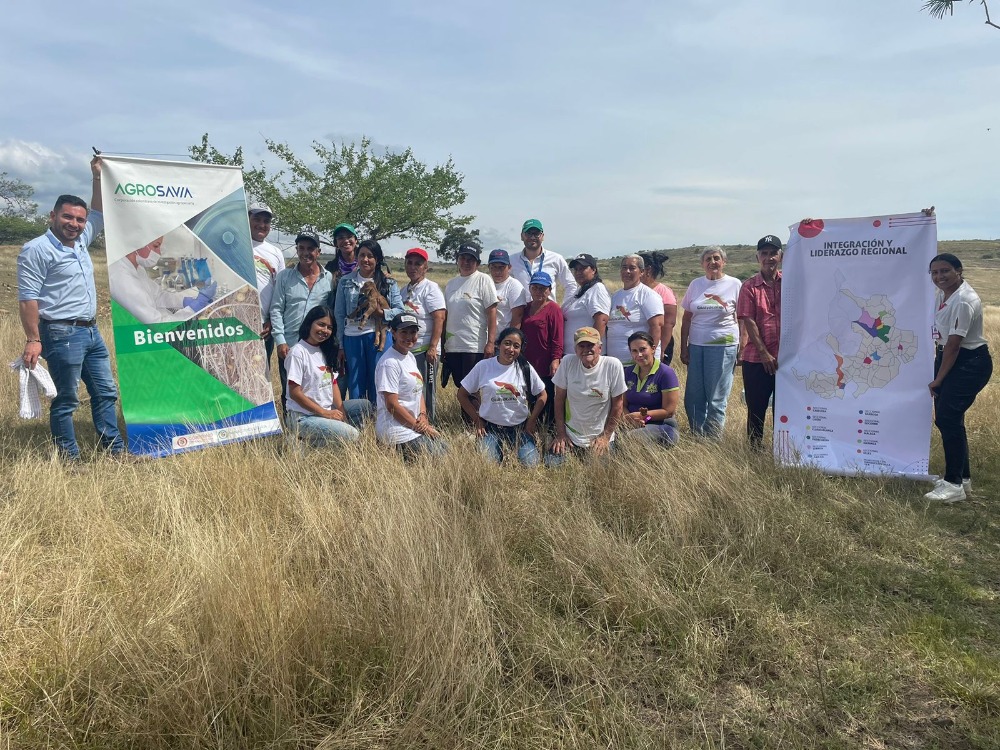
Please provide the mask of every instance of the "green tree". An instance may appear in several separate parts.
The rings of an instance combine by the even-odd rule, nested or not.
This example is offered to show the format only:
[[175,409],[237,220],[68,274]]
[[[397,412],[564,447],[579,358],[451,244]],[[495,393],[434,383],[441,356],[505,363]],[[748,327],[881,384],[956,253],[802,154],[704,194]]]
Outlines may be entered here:
[[450,227],[469,225],[474,217],[453,213],[468,197],[461,185],[464,176],[456,170],[453,160],[430,168],[415,158],[410,148],[398,153],[377,153],[367,137],[356,143],[332,143],[328,146],[316,141],[311,145],[319,164],[315,169],[294,153],[289,145],[266,139],[267,150],[285,165],[280,171],[270,172],[264,164],[247,169],[241,147],[230,156],[212,146],[206,133],[200,144],[189,149],[193,159],[208,163],[237,165],[243,168],[246,187],[252,198],[266,203],[273,209],[276,227],[292,234],[307,226],[329,236],[337,224],[347,221],[354,225],[362,238],[408,237],[433,246]]
[[[942,18],[946,15],[953,15],[955,0],[927,0],[922,8],[935,18]],[[977,2],[982,6],[985,14],[985,23],[995,28],[1000,29],[1000,25],[992,21],[990,15],[987,0],[970,0],[970,3]]]
[[37,204],[33,201],[34,187],[15,177],[9,177],[6,172],[0,172],[0,244],[20,244],[44,232],[46,224],[44,218],[36,216]]
[[481,243],[479,239],[480,230],[476,229],[469,230],[466,226],[454,226],[446,232],[437,252],[438,257],[443,260],[450,261],[455,260],[459,247],[465,244],[471,244],[481,249]]

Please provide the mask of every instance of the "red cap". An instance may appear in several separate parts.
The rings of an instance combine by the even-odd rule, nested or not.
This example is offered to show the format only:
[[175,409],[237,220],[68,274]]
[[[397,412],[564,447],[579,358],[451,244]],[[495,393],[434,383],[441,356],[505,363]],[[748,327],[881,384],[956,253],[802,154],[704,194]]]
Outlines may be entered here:
[[422,248],[418,247],[414,247],[406,251],[405,257],[408,257],[412,255],[416,255],[424,259],[425,261],[429,259],[427,251]]

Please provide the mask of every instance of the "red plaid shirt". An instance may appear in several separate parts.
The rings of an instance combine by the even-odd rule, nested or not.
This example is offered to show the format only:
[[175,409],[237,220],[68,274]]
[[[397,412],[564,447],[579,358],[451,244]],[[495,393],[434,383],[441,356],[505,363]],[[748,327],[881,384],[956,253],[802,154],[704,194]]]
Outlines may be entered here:
[[[776,358],[778,354],[780,335],[781,280],[782,274],[779,269],[773,282],[767,283],[759,272],[743,283],[737,302],[737,316],[741,319],[750,319],[755,322],[766,349]],[[743,360],[751,362],[761,362],[760,354],[751,341],[744,349]]]

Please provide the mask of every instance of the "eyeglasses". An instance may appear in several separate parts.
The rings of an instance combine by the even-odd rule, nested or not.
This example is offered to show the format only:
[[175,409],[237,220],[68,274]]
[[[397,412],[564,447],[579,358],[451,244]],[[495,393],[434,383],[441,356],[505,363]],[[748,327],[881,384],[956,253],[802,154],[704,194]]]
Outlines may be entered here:
[[523,233],[527,236],[536,238],[544,234],[539,230],[535,229],[531,229]]

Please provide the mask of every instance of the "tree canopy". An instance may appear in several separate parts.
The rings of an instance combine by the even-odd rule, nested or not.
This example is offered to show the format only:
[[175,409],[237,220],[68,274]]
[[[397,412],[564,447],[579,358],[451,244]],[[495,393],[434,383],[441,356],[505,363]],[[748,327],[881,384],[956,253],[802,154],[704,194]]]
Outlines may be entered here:
[[211,145],[206,133],[199,144],[188,149],[193,159],[208,163],[237,165],[243,168],[246,187],[252,199],[266,202],[274,212],[274,224],[284,232],[294,233],[307,226],[329,236],[337,224],[347,221],[356,227],[361,238],[408,237],[433,246],[451,228],[468,226],[474,217],[454,213],[468,196],[461,186],[464,176],[456,169],[452,159],[430,168],[415,157],[409,148],[399,153],[375,149],[367,137],[358,143],[332,142],[329,146],[314,140],[312,148],[317,161],[311,163],[300,157],[287,144],[265,139],[267,150],[285,165],[275,173],[262,164],[249,169],[245,164],[242,146],[229,156]]
[[[946,15],[953,15],[954,11],[954,0],[927,0],[922,8],[935,18],[942,18]],[[970,0],[970,3],[978,2],[983,8],[985,15],[985,23],[995,28],[1000,29],[1000,25],[992,21],[989,10],[987,0]]]
[[481,249],[481,242],[479,239],[480,230],[476,229],[469,230],[466,226],[456,226],[447,231],[437,251],[438,257],[443,260],[450,261],[455,259],[458,250],[462,245],[471,244]]
[[16,244],[24,242],[44,232],[45,220],[36,215],[37,203],[33,201],[34,187],[15,177],[11,177],[5,172],[0,172],[0,244]]

